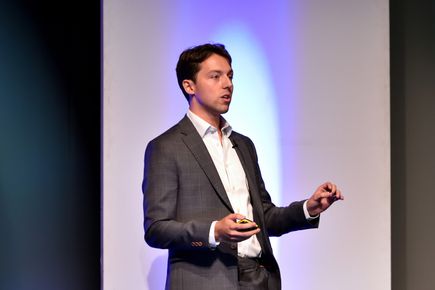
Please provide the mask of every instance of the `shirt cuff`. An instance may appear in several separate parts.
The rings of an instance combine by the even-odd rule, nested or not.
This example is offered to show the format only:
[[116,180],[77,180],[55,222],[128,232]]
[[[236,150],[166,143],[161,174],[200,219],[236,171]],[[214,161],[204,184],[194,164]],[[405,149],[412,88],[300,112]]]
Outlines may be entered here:
[[220,243],[215,240],[215,225],[217,222],[218,221],[213,221],[211,224],[209,234],[209,246],[212,248],[216,248]]
[[319,216],[319,215],[312,217],[309,213],[307,208],[307,204],[308,200],[306,200],[303,204],[303,209],[305,217],[308,221],[310,221],[318,218]]

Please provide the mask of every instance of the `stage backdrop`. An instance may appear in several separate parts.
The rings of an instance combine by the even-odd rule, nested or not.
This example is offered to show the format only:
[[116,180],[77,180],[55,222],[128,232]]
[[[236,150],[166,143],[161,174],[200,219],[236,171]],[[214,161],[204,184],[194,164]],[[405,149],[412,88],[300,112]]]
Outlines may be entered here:
[[180,52],[188,47],[206,42],[223,42],[233,57],[235,92],[230,112],[225,116],[235,129],[251,137],[256,145],[265,182],[276,204],[285,205],[292,201],[307,198],[320,183],[330,180],[340,185],[346,197],[321,216],[320,229],[293,233],[273,240],[274,248],[282,273],[283,289],[332,290],[390,290],[390,244],[389,91],[388,0],[258,1],[178,1],[106,0],[104,4],[104,104],[103,280],[105,290],[163,289],[166,272],[166,251],[149,248],[144,242],[141,186],[144,150],[148,142],[181,119],[187,110],[187,104],[176,82],[175,67]]

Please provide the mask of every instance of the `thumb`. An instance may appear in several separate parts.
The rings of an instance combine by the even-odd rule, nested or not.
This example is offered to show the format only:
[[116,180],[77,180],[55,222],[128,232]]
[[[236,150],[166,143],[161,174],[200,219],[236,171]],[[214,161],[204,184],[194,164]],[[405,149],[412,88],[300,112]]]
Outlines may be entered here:
[[332,196],[332,193],[328,191],[322,191],[318,193],[316,197],[316,200],[320,200],[320,199]]
[[227,216],[227,217],[235,222],[239,219],[243,219],[246,217],[243,215],[238,213],[234,213]]

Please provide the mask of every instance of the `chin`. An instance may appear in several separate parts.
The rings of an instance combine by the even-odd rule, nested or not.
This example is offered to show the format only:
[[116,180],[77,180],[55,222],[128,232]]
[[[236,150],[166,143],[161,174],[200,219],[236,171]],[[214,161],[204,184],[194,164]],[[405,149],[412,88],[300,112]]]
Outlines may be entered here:
[[228,112],[229,110],[229,108],[226,109],[221,111],[220,114],[224,114]]

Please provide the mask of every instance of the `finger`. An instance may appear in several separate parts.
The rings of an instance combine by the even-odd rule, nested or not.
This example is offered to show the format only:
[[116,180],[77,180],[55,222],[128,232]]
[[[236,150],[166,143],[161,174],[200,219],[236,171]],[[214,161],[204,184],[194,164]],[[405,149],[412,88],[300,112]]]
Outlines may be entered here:
[[338,199],[343,200],[344,199],[344,195],[343,197],[341,190],[337,190],[337,194],[336,195]]
[[326,198],[321,201],[321,207],[323,211],[324,211],[330,207],[335,200],[334,198]]
[[317,188],[317,191],[329,191],[329,182],[326,182],[322,184]]
[[338,191],[337,189],[337,193],[334,195],[330,197],[332,198],[328,198],[328,200],[330,203],[331,204],[339,200],[343,200],[344,198],[344,197],[339,189]]
[[243,232],[250,237],[260,232],[260,228],[256,228],[250,231],[246,232]]
[[319,200],[324,198],[328,198],[332,196],[332,193],[328,191],[321,191],[323,192],[319,192],[316,199]]
[[334,198],[334,202],[336,200],[342,199],[341,191],[337,188],[336,191],[332,196]]
[[245,216],[238,213],[234,213],[227,216],[227,218],[228,218],[235,222],[240,219],[244,219],[245,217]]
[[337,189],[336,185],[333,183],[331,183],[331,191],[330,189],[331,193],[335,194]]
[[235,230],[232,230],[227,233],[226,241],[227,240],[233,242],[239,242],[244,240],[248,238],[243,235],[244,234],[240,232]]
[[260,228],[255,228],[255,229],[248,231],[231,231],[231,238],[234,242],[234,240],[241,241],[245,240],[256,234],[260,232]]
[[251,229],[255,229],[259,227],[258,226],[255,222],[248,222],[250,223],[238,224],[234,228],[239,231],[247,231]]
[[331,191],[332,189],[332,183],[329,181],[328,181],[324,183],[325,187],[325,188],[327,191]]

